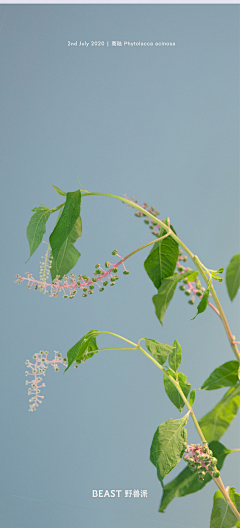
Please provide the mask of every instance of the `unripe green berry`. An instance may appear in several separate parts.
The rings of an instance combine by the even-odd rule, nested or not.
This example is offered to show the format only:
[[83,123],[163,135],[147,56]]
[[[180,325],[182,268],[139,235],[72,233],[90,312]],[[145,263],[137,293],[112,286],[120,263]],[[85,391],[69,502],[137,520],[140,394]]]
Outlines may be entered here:
[[87,294],[85,293],[81,295],[83,296],[81,297],[87,297]]
[[99,292],[105,291],[104,290],[103,286],[102,288],[99,289]]
[[186,278],[182,280],[184,281],[183,282],[186,284],[188,283],[188,279]]
[[99,268],[100,264],[99,263],[95,265],[95,268]]
[[185,290],[185,286],[184,285],[180,285],[179,288],[182,292],[183,291]]
[[188,302],[191,306],[192,304],[193,306],[194,302],[193,300],[189,300]]
[[182,272],[183,271],[183,267],[181,266],[179,266],[178,269],[179,272]]
[[88,294],[93,294],[93,291],[92,290],[88,290]]
[[111,282],[110,285],[111,286],[115,285],[115,283],[113,282]]
[[83,292],[87,292],[87,288],[85,288],[87,287],[83,288]]
[[117,254],[118,250],[117,249],[113,251],[112,254],[113,255]]
[[217,459],[214,457],[212,457],[211,462],[211,464],[215,466],[217,463]]
[[119,278],[116,274],[114,277],[114,280],[118,280]]
[[192,291],[186,290],[185,293],[185,295],[190,296],[191,292]]
[[92,280],[94,282],[98,281],[97,280],[96,277],[93,277]]
[[129,271],[125,270],[124,269],[123,274],[128,275],[129,273]]
[[82,275],[83,279],[86,280],[89,278],[85,275]]
[[190,471],[194,472],[195,470],[196,472],[196,466],[192,464],[189,464],[189,467]]
[[94,289],[94,285],[91,284],[89,287],[89,289],[93,290]]
[[208,454],[209,456],[213,456],[213,452],[210,450],[209,449]]
[[202,292],[198,290],[196,293],[196,295],[200,297],[202,294]]
[[109,262],[105,262],[105,267],[108,268],[110,267],[110,263]]
[[111,270],[115,273],[117,272],[117,268],[115,267]]
[[104,281],[103,284],[103,286],[107,286],[108,285],[108,281]]
[[213,475],[214,478],[218,478],[220,475],[220,470],[219,472],[218,470],[214,472]]
[[100,269],[96,269],[95,273],[96,275],[100,275],[101,274],[101,270]]
[[149,224],[149,220],[146,219],[144,220],[145,224]]

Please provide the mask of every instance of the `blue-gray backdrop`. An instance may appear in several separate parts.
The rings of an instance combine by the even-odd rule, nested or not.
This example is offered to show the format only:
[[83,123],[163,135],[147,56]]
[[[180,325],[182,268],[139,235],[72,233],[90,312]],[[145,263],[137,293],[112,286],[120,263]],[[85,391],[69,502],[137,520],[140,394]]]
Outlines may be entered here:
[[[169,216],[178,235],[211,269],[226,268],[232,256],[239,252],[239,187],[238,142],[239,138],[238,87],[239,5],[8,5],[1,5],[1,148],[2,305],[1,404],[2,416],[1,476],[2,528],[79,528],[121,528],[172,527],[199,528],[209,525],[215,484],[210,482],[201,493],[174,499],[164,514],[158,513],[161,491],[155,468],[148,459],[153,433],[164,420],[181,417],[165,394],[161,373],[140,353],[102,351],[75,371],[72,367],[65,376],[48,368],[43,403],[35,413],[28,413],[28,397],[25,385],[25,361],[41,349],[49,351],[50,358],[56,349],[63,354],[90,329],[109,330],[134,341],[146,336],[171,345],[176,337],[183,348],[182,370],[197,389],[215,367],[234,358],[219,318],[210,308],[193,322],[188,320],[195,315],[196,306],[190,306],[184,294],[178,290],[167,312],[163,330],[155,315],[152,299],[155,289],[144,270],[143,262],[148,253],[147,248],[128,261],[129,276],[121,276],[116,286],[83,299],[79,291],[73,300],[53,298],[14,284],[14,276],[28,271],[38,278],[43,245],[25,265],[30,253],[25,232],[32,210],[40,202],[50,207],[58,205],[61,199],[53,189],[52,183],[67,192],[79,188],[77,177],[88,190],[131,196],[160,210],[160,218]],[[106,198],[91,197],[82,199],[83,235],[75,245],[82,254],[74,272],[91,275],[97,262],[104,264],[116,247],[122,257],[153,239],[149,228],[120,202]],[[239,320],[238,298],[231,303],[224,283],[215,285],[232,330],[237,336]],[[198,391],[194,408],[199,419],[223,396],[224,390],[208,392]],[[239,488],[239,453],[229,456],[222,471],[223,483]],[[221,441],[228,447],[236,449],[239,431],[236,419]],[[122,489],[122,498],[92,499],[92,489]],[[147,498],[124,498],[124,490],[148,490]],[[117,347],[120,343],[108,336],[99,338],[99,347]],[[189,420],[188,437],[190,442],[198,441],[197,433]],[[154,42],[153,46],[129,46],[123,42]],[[185,466],[182,462],[165,480],[170,481]],[[85,42],[102,41],[104,46],[78,46]],[[45,241],[53,228],[55,219],[50,218]],[[175,42],[175,46],[155,46],[155,42]]]

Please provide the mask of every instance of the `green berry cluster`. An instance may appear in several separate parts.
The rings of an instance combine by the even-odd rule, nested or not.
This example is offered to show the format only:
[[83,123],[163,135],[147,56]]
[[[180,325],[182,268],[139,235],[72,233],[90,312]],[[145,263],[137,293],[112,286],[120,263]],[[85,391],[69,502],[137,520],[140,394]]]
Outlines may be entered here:
[[210,473],[213,478],[217,478],[221,475],[217,468],[217,459],[213,456],[213,452],[209,448],[207,443],[202,444],[204,445],[198,444],[192,444],[190,445],[186,444],[186,449],[183,458],[188,464],[190,471],[197,471],[198,478],[200,482],[203,482],[206,474]]

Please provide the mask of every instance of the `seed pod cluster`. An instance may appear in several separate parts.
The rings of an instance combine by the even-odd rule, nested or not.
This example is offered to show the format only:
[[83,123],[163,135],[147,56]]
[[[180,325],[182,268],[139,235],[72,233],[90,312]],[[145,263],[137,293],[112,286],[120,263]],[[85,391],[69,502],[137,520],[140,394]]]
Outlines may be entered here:
[[[193,281],[189,281],[187,277],[183,279],[183,283],[179,286],[179,289],[184,292],[186,296],[191,297],[188,302],[191,305],[193,305],[195,301],[195,297],[198,296],[198,297],[202,297],[203,293],[204,293],[205,289],[201,284],[200,280],[197,278]],[[187,260],[187,256],[183,254],[182,250],[179,250],[179,254],[177,264],[177,271],[179,274],[183,273],[189,269],[181,264]]]
[[192,444],[190,445],[186,444],[186,449],[183,458],[188,464],[190,471],[197,471],[199,481],[203,482],[206,474],[209,473],[213,478],[217,478],[221,475],[217,468],[217,459],[213,456],[213,452],[209,448],[207,443],[202,444],[204,445],[198,444]]

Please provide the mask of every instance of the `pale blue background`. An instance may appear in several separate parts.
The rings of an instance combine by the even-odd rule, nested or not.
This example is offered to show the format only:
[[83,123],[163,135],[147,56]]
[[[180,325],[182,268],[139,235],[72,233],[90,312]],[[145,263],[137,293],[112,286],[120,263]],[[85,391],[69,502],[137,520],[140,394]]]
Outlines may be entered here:
[[[171,502],[164,515],[158,513],[161,491],[155,468],[148,459],[153,434],[162,421],[181,416],[165,395],[161,374],[141,353],[102,352],[76,370],[72,368],[65,376],[48,369],[43,404],[35,413],[28,413],[28,398],[25,383],[25,360],[40,350],[59,350],[64,356],[70,347],[91,329],[110,330],[132,340],[147,337],[171,344],[176,337],[183,347],[182,370],[197,389],[215,367],[234,358],[219,318],[210,308],[194,321],[189,321],[197,309],[188,305],[186,297],[178,290],[166,314],[164,331],[156,318],[151,298],[155,291],[142,266],[149,250],[143,251],[128,261],[129,277],[122,276],[115,287],[83,299],[79,291],[74,300],[53,299],[13,283],[15,275],[29,271],[38,276],[43,244],[26,265],[29,254],[26,231],[32,208],[40,202],[52,208],[62,200],[53,190],[52,182],[67,192],[78,189],[77,176],[88,190],[131,196],[160,210],[162,219],[169,215],[179,237],[211,268],[227,267],[232,256],[239,252],[239,171],[238,156],[239,134],[238,92],[239,5],[9,5],[1,5],[1,145],[2,307],[1,400],[2,404],[1,487],[1,526],[5,528],[156,528],[200,528],[208,526],[215,486],[212,482],[202,492]],[[75,271],[91,275],[97,262],[104,264],[116,247],[122,257],[152,239],[151,231],[120,202],[105,198],[89,197],[82,200],[83,235],[76,245],[82,254]],[[176,41],[176,48],[69,48],[66,41],[86,40],[129,40]],[[148,489],[148,499],[91,499],[91,489],[135,489]],[[215,284],[232,330],[238,336],[239,306],[237,297],[231,304],[224,284]],[[239,454],[232,454],[226,461],[222,474],[225,485],[239,487]],[[199,419],[221,398],[225,390],[197,394],[195,410]],[[239,429],[237,418],[221,440],[229,449],[238,447]],[[99,346],[119,346],[119,342],[106,336],[99,338]],[[197,434],[189,420],[188,437],[190,442],[198,442]],[[182,462],[165,480],[170,482],[183,466]],[[55,217],[49,219],[48,236],[54,227]]]

